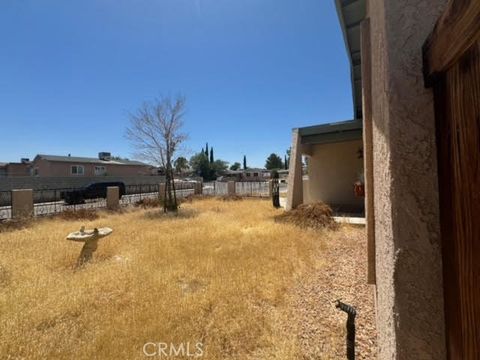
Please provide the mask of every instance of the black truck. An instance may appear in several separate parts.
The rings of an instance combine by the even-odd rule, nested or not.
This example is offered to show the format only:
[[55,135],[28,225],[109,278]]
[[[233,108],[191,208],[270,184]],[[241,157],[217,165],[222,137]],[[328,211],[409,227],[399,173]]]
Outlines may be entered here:
[[120,199],[125,193],[125,184],[122,182],[100,182],[98,183],[92,183],[87,186],[86,187],[68,190],[61,192],[61,198],[69,205],[81,204],[85,203],[85,200],[89,199],[106,198],[107,194],[107,187],[113,187],[115,186],[119,188],[119,193]]

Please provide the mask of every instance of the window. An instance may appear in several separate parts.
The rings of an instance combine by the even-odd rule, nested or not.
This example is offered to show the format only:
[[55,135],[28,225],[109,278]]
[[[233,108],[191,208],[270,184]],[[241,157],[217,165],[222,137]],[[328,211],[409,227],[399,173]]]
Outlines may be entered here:
[[254,173],[253,174],[254,177],[258,177],[258,172],[256,172]]
[[247,172],[246,175],[246,177],[250,177],[251,174]]
[[72,165],[71,168],[71,175],[84,175],[84,167],[81,165]]
[[38,167],[36,167],[32,169],[32,175],[34,176],[38,176]]
[[96,176],[104,175],[106,174],[106,170],[105,166],[95,166],[94,171]]

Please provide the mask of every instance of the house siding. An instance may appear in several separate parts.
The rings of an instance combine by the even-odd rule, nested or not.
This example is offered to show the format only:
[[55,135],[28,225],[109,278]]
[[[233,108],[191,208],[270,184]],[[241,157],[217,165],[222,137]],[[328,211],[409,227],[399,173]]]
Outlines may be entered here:
[[[130,165],[108,164],[102,164],[74,162],[49,161],[41,158],[35,160],[32,167],[37,169],[37,176],[43,177],[47,176],[54,177],[80,177],[82,176],[91,177],[95,176],[95,166],[104,166],[106,171],[105,175],[97,175],[98,177],[107,176],[127,176],[150,175],[151,173],[150,166],[146,165]],[[77,175],[71,174],[71,167],[77,165],[84,166],[84,175]]]

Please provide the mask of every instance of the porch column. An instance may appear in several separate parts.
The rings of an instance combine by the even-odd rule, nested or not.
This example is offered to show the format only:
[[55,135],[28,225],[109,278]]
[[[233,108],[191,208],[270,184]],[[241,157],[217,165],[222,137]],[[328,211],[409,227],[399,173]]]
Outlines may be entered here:
[[287,196],[286,209],[287,211],[292,209],[303,203],[303,186],[302,165],[301,142],[301,137],[298,129],[294,129],[292,133],[292,141],[290,161],[289,169],[288,184]]

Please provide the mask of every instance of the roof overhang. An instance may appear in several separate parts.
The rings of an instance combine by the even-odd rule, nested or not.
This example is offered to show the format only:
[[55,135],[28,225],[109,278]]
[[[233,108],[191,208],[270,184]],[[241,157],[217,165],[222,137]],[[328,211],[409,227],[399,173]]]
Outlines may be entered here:
[[335,0],[338,15],[344,38],[345,44],[351,67],[351,72],[352,92],[354,108],[354,115],[355,119],[362,119],[362,96],[361,73],[361,48],[360,25],[366,15],[366,0]]
[[349,120],[351,121],[346,121],[299,128],[298,132],[301,138],[301,144],[304,145],[323,144],[330,143],[343,142],[357,140],[362,140],[362,120]]

